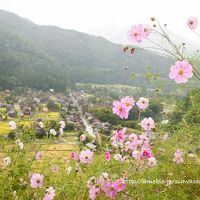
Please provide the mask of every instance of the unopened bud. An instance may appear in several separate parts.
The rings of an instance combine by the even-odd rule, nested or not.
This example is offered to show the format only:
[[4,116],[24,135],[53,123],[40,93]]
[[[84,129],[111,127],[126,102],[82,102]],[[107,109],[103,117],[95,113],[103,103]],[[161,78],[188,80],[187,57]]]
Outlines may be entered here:
[[126,52],[128,51],[128,47],[127,46],[123,48],[123,51]]
[[131,48],[131,54],[134,54],[135,50],[135,48]]

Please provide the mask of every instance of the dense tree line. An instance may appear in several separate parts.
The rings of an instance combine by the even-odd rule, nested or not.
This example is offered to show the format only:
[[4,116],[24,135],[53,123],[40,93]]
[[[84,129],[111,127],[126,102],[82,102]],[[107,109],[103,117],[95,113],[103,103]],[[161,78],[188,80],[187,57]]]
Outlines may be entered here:
[[[171,61],[168,59],[146,51],[138,51],[133,55],[127,54],[123,52],[123,46],[112,43],[100,37],[97,37],[71,30],[66,30],[52,26],[39,26],[25,19],[21,18],[14,14],[0,10],[0,86],[3,88],[12,88],[16,86],[26,86],[41,89],[53,88],[62,90],[66,87],[71,87],[73,82],[94,83],[115,83],[137,85],[147,85],[144,75],[146,65],[154,65],[153,69],[163,73],[167,72]],[[137,79],[133,81],[129,78],[132,72],[136,74]]]

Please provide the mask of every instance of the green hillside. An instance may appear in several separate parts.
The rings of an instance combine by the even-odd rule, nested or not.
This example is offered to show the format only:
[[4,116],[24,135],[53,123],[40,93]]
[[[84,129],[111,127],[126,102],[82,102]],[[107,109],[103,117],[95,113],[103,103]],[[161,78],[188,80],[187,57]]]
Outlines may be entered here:
[[[40,26],[35,24],[28,20],[6,11],[0,10],[0,85],[3,89],[8,88],[12,88],[18,86],[26,86],[41,89],[53,88],[57,90],[62,90],[67,87],[72,87],[75,82],[107,83],[132,84],[136,85],[145,84],[144,77],[144,73],[146,65],[150,65],[158,71],[164,73],[169,71],[170,60],[164,57],[145,51],[137,52],[133,55],[126,54],[122,51],[123,47],[119,45],[110,42],[102,38],[71,30],[66,30],[53,26]],[[128,78],[132,72],[137,74],[138,78],[135,82]],[[127,74],[123,69],[128,66]]]

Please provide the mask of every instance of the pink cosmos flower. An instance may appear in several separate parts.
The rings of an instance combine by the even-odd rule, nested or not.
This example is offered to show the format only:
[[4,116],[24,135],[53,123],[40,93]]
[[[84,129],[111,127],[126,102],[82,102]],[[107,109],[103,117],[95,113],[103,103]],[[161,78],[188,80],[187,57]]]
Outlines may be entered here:
[[129,114],[129,110],[127,108],[127,106],[126,106],[122,103],[118,101],[114,101],[113,104],[114,108],[113,106],[113,113],[120,117],[121,119],[125,118],[123,119],[127,119]]
[[140,154],[140,158],[142,159],[147,158],[147,159],[151,157],[153,157],[153,153],[152,153],[151,149],[147,149],[146,148],[142,149],[142,150]]
[[103,172],[105,173],[102,173],[102,176],[101,174],[98,180],[97,179],[97,184],[99,184],[101,188],[104,188],[104,184],[109,181],[110,181],[109,176],[107,172]]
[[129,149],[134,150],[136,150],[138,146],[138,142],[136,141],[132,141],[131,143],[130,141],[129,148]]
[[86,135],[84,134],[83,133],[80,137],[80,141],[82,141],[82,142],[86,140]]
[[198,18],[196,17],[190,17],[189,19],[188,17],[187,23],[188,27],[193,30],[197,28],[198,24]]
[[94,177],[90,177],[90,178],[87,182],[87,186],[89,189],[93,189],[91,188],[95,187],[97,181],[96,177],[92,176]]
[[117,190],[113,182],[105,182],[104,187],[103,185],[103,190],[107,196],[111,198],[112,199],[114,199],[117,193]]
[[43,199],[44,200],[51,200],[51,197],[49,195],[45,195]]
[[64,129],[66,125],[64,121],[60,121],[59,125],[60,123],[60,128]]
[[178,149],[177,149],[175,153],[174,154],[173,162],[176,162],[176,164],[180,164],[184,162],[183,157],[183,151],[182,151]]
[[114,188],[118,191],[116,192],[120,192],[124,190],[125,190],[126,186],[124,179],[120,178],[122,179],[118,179],[114,182],[113,186],[114,184]]
[[135,149],[132,153],[132,157],[137,160],[138,159],[140,158],[140,152],[136,150]]
[[59,166],[57,165],[55,165],[51,167],[51,171],[54,173],[58,172],[59,168]]
[[118,142],[123,142],[124,141],[126,137],[125,132],[126,134],[126,128],[123,128],[123,129],[116,132],[115,135],[116,140],[120,141]]
[[129,135],[129,140],[136,141],[138,140],[138,135],[137,135],[133,133]]
[[71,154],[71,158],[74,160],[78,161],[79,160],[78,155],[76,152],[72,152]]
[[105,157],[106,161],[110,161],[111,157],[111,155],[109,151],[106,151],[105,153]]
[[140,97],[136,104],[137,105],[139,109],[144,110],[149,106],[149,99],[142,97]]
[[88,150],[82,150],[80,153],[79,158],[81,163],[92,163],[93,157],[93,152],[91,150],[87,149]]
[[143,141],[149,141],[149,139],[146,134],[141,134],[140,136],[139,134],[139,139]]
[[46,193],[44,199],[42,200],[53,200],[55,196],[55,191],[53,187],[50,187],[46,189]]
[[120,154],[115,154],[114,157],[115,160],[122,161],[122,155]]
[[144,140],[143,143],[143,148],[150,148],[149,140]]
[[140,25],[135,25],[131,27],[131,28],[128,32],[128,38],[132,41],[138,43],[140,43],[141,42],[143,37],[144,37],[144,29],[143,25],[139,24]]
[[129,149],[130,141],[126,141],[124,145],[124,149],[126,153]]
[[112,142],[111,143],[112,146],[116,148],[118,147],[118,142],[115,137],[114,135],[111,139]]
[[38,173],[36,173],[32,175],[30,181],[31,187],[34,188],[42,188],[43,184],[43,180],[44,176]]
[[121,103],[122,103],[126,106],[129,111],[133,108],[134,104],[135,104],[133,99],[134,98],[127,96],[121,99]]
[[141,126],[145,131],[149,131],[153,128],[155,128],[154,120],[150,117],[148,118],[144,118],[141,122]]
[[190,77],[191,78],[193,75],[193,71],[192,73],[193,69],[192,66],[185,60],[183,61],[177,61],[174,66],[173,64],[170,69],[169,77],[170,79],[174,79],[176,83],[180,84],[181,83],[186,83]]
[[89,192],[90,199],[93,200],[100,194],[100,189],[95,187],[94,187],[90,189]]
[[40,160],[42,158],[43,154],[43,153],[39,151],[39,152],[36,153],[35,158],[36,160]]

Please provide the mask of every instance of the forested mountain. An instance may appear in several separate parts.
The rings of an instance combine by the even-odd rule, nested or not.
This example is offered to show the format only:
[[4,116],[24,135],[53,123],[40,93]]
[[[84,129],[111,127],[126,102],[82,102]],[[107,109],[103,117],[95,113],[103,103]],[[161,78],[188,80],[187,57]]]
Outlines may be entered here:
[[[12,88],[16,86],[26,86],[41,89],[55,88],[57,90],[62,90],[67,87],[72,87],[75,82],[109,83],[132,84],[140,84],[141,82],[145,84],[143,76],[146,66],[150,65],[153,69],[163,73],[168,72],[171,61],[167,58],[145,51],[136,52],[134,55],[122,52],[123,47],[119,45],[110,42],[102,38],[71,30],[67,30],[52,26],[40,26],[35,24],[28,20],[6,11],[0,10],[0,87],[5,88]],[[140,77],[134,82],[129,79],[130,73],[134,72]],[[123,69],[127,67],[127,72]]]

